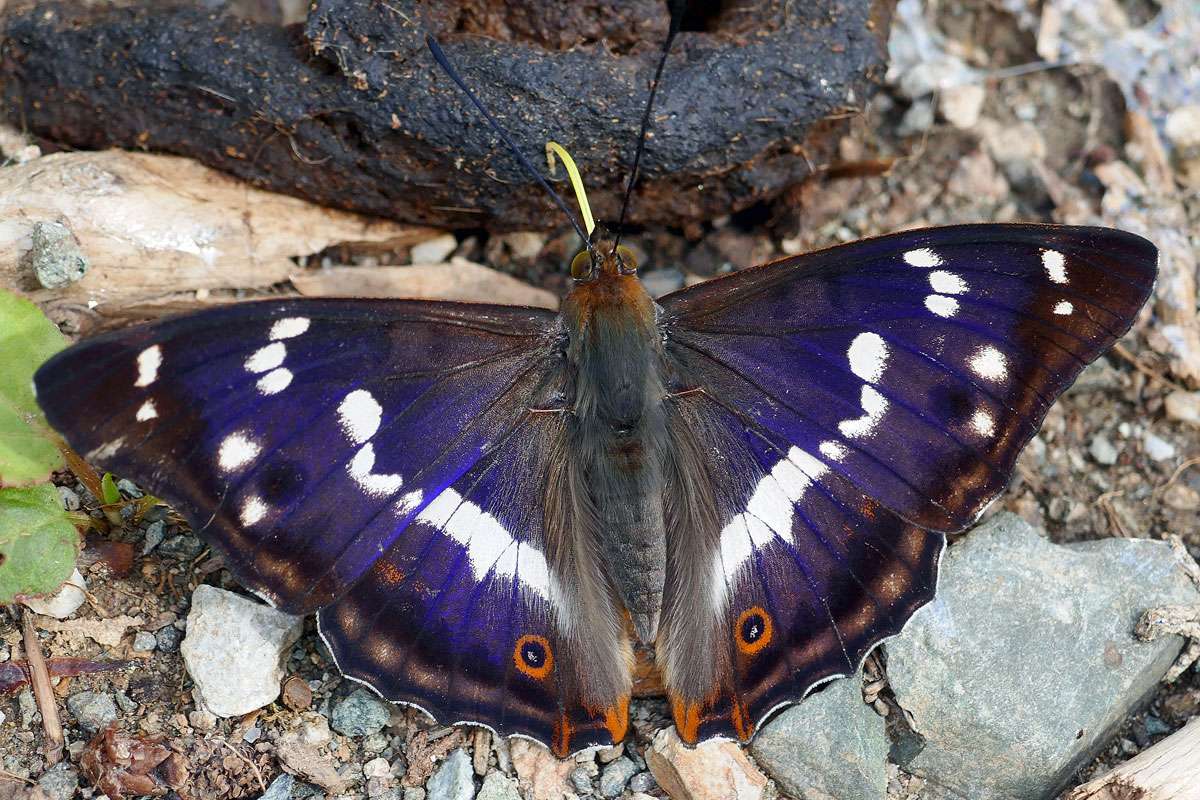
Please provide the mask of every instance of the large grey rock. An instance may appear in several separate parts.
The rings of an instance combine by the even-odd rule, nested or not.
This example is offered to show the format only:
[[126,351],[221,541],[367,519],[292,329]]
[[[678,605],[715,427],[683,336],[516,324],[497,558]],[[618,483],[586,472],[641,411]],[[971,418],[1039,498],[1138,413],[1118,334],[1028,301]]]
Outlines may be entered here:
[[886,643],[889,679],[898,701],[910,714],[916,735],[898,743],[892,754],[906,769],[971,800],[1037,800],[1054,795],[1080,766],[1090,760],[1124,718],[1153,690],[1181,650],[1182,640],[1174,635],[1145,644],[1131,634],[1142,612],[1151,606],[1200,603],[1200,596],[1166,543],[1146,540],[1112,539],[1066,546],[1053,545],[1017,516],[1003,513],[974,531],[944,556],[938,598],[916,614],[902,635]]
[[886,759],[889,747],[883,718],[863,702],[861,674],[850,678],[835,680],[818,693],[783,711],[760,730],[752,742],[750,749],[758,763],[788,795],[803,800],[832,797],[842,800],[883,800],[887,789]]
[[476,795],[474,783],[474,772],[471,759],[461,747],[451,752],[428,780],[425,787],[427,800],[473,800]]
[[278,611],[264,604],[212,586],[200,585],[193,591],[191,608],[187,620],[187,633],[180,647],[185,666],[206,708],[217,716],[228,717],[243,715],[273,702],[279,695],[285,657],[301,633],[301,619]]

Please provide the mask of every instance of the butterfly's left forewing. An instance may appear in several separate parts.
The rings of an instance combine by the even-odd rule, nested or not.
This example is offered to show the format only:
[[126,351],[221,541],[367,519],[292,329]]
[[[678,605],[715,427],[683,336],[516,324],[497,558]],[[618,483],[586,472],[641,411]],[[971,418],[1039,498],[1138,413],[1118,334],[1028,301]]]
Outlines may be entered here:
[[669,599],[672,606],[708,609],[705,619],[722,631],[718,671],[706,676],[684,666],[708,657],[690,649],[695,617],[664,610],[665,618],[684,621],[659,640],[681,734],[692,738],[724,733],[746,738],[760,718],[781,703],[798,700],[824,678],[852,672],[872,646],[898,629],[933,593],[942,534],[969,525],[1006,484],[1022,446],[1034,435],[1050,405],[1084,367],[1126,332],[1154,285],[1156,250],[1138,237],[1112,230],[1026,225],[986,225],[922,230],[860,242],[746,271],[663,297],[663,323],[673,375],[673,438],[677,444],[698,426],[717,447],[676,449],[676,472],[713,487],[716,527],[708,536],[667,530],[694,573],[708,565],[705,580]]
[[616,725],[606,725],[604,709],[583,709],[571,654],[558,649],[556,607],[572,590],[548,565],[541,507],[561,418],[551,411],[561,402],[562,362],[554,313],[536,309],[405,301],[286,300],[248,303],[158,322],[90,339],[49,360],[37,373],[35,387],[48,419],[88,459],[133,480],[176,506],[203,536],[218,546],[239,581],[289,613],[320,612],[321,630],[343,670],[391,699],[420,705],[444,722],[473,721],[571,747],[611,742]]

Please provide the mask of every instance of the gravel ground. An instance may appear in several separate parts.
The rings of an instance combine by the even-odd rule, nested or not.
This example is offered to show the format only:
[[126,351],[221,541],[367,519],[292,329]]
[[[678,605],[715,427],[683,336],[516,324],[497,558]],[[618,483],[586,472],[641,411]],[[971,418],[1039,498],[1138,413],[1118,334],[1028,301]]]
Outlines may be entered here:
[[[843,139],[828,179],[798,188],[783,201],[688,231],[646,231],[625,240],[635,249],[655,289],[666,290],[742,265],[901,228],[954,222],[1069,219],[1082,208],[1098,212],[1104,187],[1095,167],[1120,160],[1138,166],[1123,129],[1126,107],[1121,91],[1100,66],[1039,69],[985,82],[981,103],[956,97],[938,113],[892,89],[878,96]],[[218,720],[196,707],[178,649],[191,591],[200,582],[235,589],[215,556],[165,509],[152,509],[112,529],[106,538],[126,545],[86,548],[81,568],[89,587],[86,606],[58,631],[42,634],[46,655],[132,660],[129,669],[59,680],[56,688],[68,733],[69,761],[77,762],[90,727],[102,722],[113,704],[126,731],[163,737],[187,759],[196,798],[257,797],[279,775],[278,748],[296,730],[322,736],[322,725],[358,686],[338,676],[309,619],[286,664],[293,681],[286,698],[240,719]],[[1166,398],[1183,388],[1154,342],[1149,314],[1114,352],[1090,368],[1050,413],[1041,433],[1022,456],[1015,479],[993,510],[1007,509],[1046,529],[1056,543],[1096,538],[1182,536],[1193,556],[1200,557],[1200,424],[1184,422]],[[429,757],[480,746],[474,769],[481,774],[500,770],[506,750],[485,749],[472,733],[432,728],[418,713],[395,710],[383,730],[360,738],[332,734],[329,763],[365,795],[412,799],[433,770]],[[996,3],[972,0],[937,10],[937,23],[966,62],[991,69],[1037,61],[1036,40]],[[1200,672],[1193,670],[1158,691],[1144,712],[1128,720],[1108,749],[1078,776],[1083,781],[1171,733],[1200,711]],[[457,252],[556,291],[565,287],[563,264],[573,254],[570,239],[528,234],[489,239],[463,234]],[[635,703],[635,737],[623,751],[583,760],[568,777],[578,789],[662,794],[646,771],[642,750],[667,717],[662,702]],[[0,768],[13,777],[36,779],[45,772],[40,728],[28,690],[0,699]],[[0,610],[0,663],[14,656],[21,638],[16,618]],[[1194,188],[1178,195],[1194,237],[1200,229],[1200,205]],[[68,474],[59,483],[94,511],[96,501]],[[904,797],[907,779],[897,773],[889,793]],[[0,781],[0,796],[18,784]],[[101,645],[106,633],[118,643]]]

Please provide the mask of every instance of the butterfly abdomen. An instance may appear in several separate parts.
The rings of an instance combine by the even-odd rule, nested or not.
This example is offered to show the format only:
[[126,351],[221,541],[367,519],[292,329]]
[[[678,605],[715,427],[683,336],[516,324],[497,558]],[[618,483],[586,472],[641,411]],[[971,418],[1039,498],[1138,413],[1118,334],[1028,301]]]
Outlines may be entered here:
[[570,337],[569,356],[574,375],[573,413],[570,426],[572,470],[579,484],[572,493],[580,506],[572,516],[582,524],[595,525],[591,535],[607,568],[614,592],[630,615],[639,638],[651,643],[657,634],[665,575],[665,540],[663,530],[663,457],[666,444],[661,340],[654,323],[654,306],[635,276],[606,275],[594,282],[580,285],[564,305],[564,317]]

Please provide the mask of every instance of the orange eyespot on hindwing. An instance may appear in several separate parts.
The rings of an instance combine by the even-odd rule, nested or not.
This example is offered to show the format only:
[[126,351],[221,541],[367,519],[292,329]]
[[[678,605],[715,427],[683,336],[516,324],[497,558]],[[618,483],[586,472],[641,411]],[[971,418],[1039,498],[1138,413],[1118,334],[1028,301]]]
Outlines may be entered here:
[[743,611],[737,620],[734,631],[735,642],[738,650],[747,655],[754,655],[763,649],[770,643],[773,636],[773,624],[771,616],[761,606],[754,606]]
[[514,648],[513,655],[514,664],[522,673],[536,680],[544,680],[553,670],[554,661],[551,647],[546,638],[533,634],[528,634],[519,638]]

